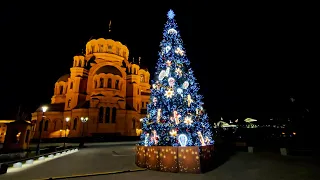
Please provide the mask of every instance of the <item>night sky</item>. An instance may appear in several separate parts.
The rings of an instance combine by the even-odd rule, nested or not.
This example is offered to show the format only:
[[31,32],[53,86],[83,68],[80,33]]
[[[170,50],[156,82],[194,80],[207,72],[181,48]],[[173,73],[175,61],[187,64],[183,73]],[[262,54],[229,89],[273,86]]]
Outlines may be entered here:
[[[222,116],[228,119],[251,117],[256,118],[265,118],[271,116],[285,116],[292,111],[303,111],[306,107],[311,112],[315,112],[319,80],[316,76],[318,67],[317,62],[315,33],[317,25],[314,20],[314,11],[308,9],[301,5],[252,5],[223,5],[200,3],[180,3],[163,4],[165,1],[154,1],[154,4],[139,3],[125,4],[121,2],[114,4],[107,1],[102,4],[79,3],[75,4],[67,2],[63,4],[33,3],[1,5],[0,17],[1,37],[1,69],[0,74],[2,78],[1,89],[1,110],[0,119],[14,119],[19,106],[26,112],[32,112],[43,103],[49,103],[53,94],[54,83],[62,75],[68,73],[73,61],[73,56],[79,54],[89,39],[102,37],[117,40],[128,46],[130,53],[130,62],[134,58],[142,57],[142,67],[148,67],[153,76],[163,30],[167,12],[171,7],[175,12],[178,25],[190,60],[200,85],[201,92],[204,96],[205,107],[210,116],[217,120]],[[112,33],[108,35],[108,24],[112,19]],[[294,106],[289,100],[293,96],[296,100]]]

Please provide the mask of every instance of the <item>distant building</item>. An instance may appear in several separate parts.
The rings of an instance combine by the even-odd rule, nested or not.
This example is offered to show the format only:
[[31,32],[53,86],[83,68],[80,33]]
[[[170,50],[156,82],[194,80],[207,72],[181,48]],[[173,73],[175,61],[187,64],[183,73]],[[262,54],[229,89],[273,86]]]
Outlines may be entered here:
[[[140,119],[146,115],[146,110],[150,95],[150,83],[149,85],[150,74],[147,69],[140,69],[140,61],[134,62],[128,62],[129,52],[127,47],[120,42],[109,39],[100,38],[91,40],[87,43],[85,54],[74,56],[73,61],[73,67],[70,68],[70,73],[62,76],[58,79],[54,86],[54,94],[51,99],[51,104],[47,105],[48,110],[43,114],[40,106],[32,115],[32,121],[36,125],[34,138],[39,138],[39,125],[43,124],[42,138],[56,138],[66,135],[70,137],[93,136],[117,135],[126,136],[138,136],[141,131]],[[88,121],[84,124],[81,122],[81,118],[85,118],[88,117]],[[66,119],[71,119],[67,123]]]
[[0,143],[4,143],[5,138],[7,129],[7,125],[5,124],[16,121],[14,120],[0,120]]

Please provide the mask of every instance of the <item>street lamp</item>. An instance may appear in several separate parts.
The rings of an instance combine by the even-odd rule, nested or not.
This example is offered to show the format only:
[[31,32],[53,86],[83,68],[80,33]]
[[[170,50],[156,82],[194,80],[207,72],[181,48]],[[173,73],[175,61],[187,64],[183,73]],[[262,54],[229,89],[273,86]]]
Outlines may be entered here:
[[87,117],[81,117],[80,119],[83,124],[82,136],[84,136],[84,123],[86,123],[87,122],[89,118]]
[[67,133],[66,135],[67,131],[68,127],[67,129],[68,126],[67,125],[70,120],[69,116],[68,118],[67,116],[65,120],[66,121],[65,134],[64,146],[63,146],[65,150],[66,141],[67,137]]
[[83,147],[84,143],[84,124],[90,119],[87,117],[81,117],[80,120],[81,120],[83,129],[82,130],[82,140],[80,144],[79,143],[79,147]]
[[40,151],[40,146],[42,133],[43,125],[45,117],[44,114],[48,109],[48,107],[46,106],[42,106],[42,118],[39,124],[39,139],[36,149],[36,155],[39,155]]

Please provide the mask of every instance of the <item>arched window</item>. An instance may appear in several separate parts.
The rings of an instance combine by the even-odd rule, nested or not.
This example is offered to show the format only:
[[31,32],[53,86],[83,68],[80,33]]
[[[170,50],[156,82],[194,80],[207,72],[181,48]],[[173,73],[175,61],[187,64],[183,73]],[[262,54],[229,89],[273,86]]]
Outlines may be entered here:
[[115,107],[113,107],[112,110],[112,123],[115,123],[116,121],[116,111],[117,111]]
[[79,63],[79,67],[82,67],[82,60],[80,60]]
[[136,68],[134,68],[134,70],[133,74],[138,74],[136,72]]
[[116,80],[115,85],[115,89],[119,89],[119,80]]
[[38,130],[41,131],[42,131],[43,127],[43,121],[42,119],[39,123],[39,127]]
[[97,88],[97,80],[94,80],[94,88]]
[[70,85],[70,89],[73,89],[73,82],[71,82]]
[[110,109],[108,106],[106,109],[105,117],[105,121],[106,123],[110,123]]
[[138,88],[137,93],[139,96],[140,91]]
[[77,129],[78,119],[79,118],[75,118],[73,124],[73,130],[76,130]]
[[63,86],[60,86],[59,94],[63,94]]
[[108,52],[112,52],[112,46],[110,45],[108,45]]
[[49,121],[47,120],[46,119],[44,127],[44,131],[48,131]]
[[141,74],[140,77],[140,82],[145,82],[145,78],[143,74]]
[[102,107],[100,107],[99,110],[99,123],[103,123],[103,112],[104,108]]
[[69,99],[68,102],[68,108],[70,108],[71,104],[71,99]]
[[100,88],[103,88],[104,86],[104,79],[102,78],[100,78]]
[[110,88],[112,88],[112,80],[113,79],[109,78],[107,83],[107,87]]

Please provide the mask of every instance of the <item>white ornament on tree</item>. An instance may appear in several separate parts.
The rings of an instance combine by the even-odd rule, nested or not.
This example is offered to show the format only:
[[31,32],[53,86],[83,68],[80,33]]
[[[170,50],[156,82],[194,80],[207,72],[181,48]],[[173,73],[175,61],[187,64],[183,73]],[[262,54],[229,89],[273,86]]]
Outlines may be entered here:
[[172,98],[174,94],[174,91],[170,89],[166,91],[165,90],[165,94],[166,98]]
[[167,53],[171,50],[171,46],[166,46],[165,49],[166,54]]
[[172,63],[169,59],[168,61],[167,59],[166,64],[169,68],[170,67]]
[[159,77],[158,77],[160,81],[162,81],[166,75],[166,71],[162,70],[159,75]]
[[151,138],[153,142],[157,145],[158,144],[158,140],[159,136],[157,134],[156,130],[154,130],[152,131],[153,135],[152,138]]
[[177,111],[174,111],[173,114],[173,119],[176,125],[180,123],[181,114],[180,116]]
[[193,121],[190,116],[186,116],[188,117],[185,117],[184,122],[185,124],[190,125],[194,122]]
[[170,67],[167,67],[165,72],[165,76],[168,77],[170,73]]
[[180,48],[178,47],[175,51],[175,53],[180,55],[181,56],[185,55],[184,54],[184,51]]
[[177,30],[176,30],[173,28],[172,28],[168,30],[168,34],[177,34]]
[[181,146],[184,147],[186,146],[188,139],[186,135],[184,134],[180,134],[178,137],[178,141]]
[[197,133],[200,141],[201,142],[201,146],[205,146],[206,145],[202,134],[199,130]]
[[153,89],[156,89],[157,87],[156,83],[155,85],[154,83],[152,86]]
[[171,88],[173,87],[175,83],[175,79],[171,77],[169,78],[168,79],[168,83]]
[[183,93],[182,95],[183,91],[181,88],[177,88],[177,93],[182,96],[183,96]]
[[182,86],[183,86],[183,89],[187,89],[189,86],[189,82],[187,81],[185,81]]
[[157,98],[155,97],[154,96],[153,101],[154,106],[156,106],[157,102]]
[[180,68],[176,68],[175,72],[178,76],[182,76],[182,70]]

